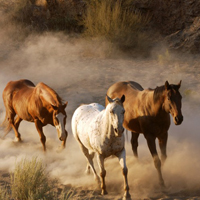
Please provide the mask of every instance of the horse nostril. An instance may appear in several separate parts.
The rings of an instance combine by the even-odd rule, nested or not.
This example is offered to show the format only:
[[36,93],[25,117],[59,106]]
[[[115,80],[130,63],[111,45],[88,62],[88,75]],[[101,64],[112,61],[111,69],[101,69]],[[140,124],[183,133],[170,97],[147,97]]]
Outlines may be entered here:
[[183,116],[181,116],[180,120],[182,123],[183,120]]
[[113,130],[117,133],[118,132],[116,128]]
[[62,141],[62,137],[58,138]]

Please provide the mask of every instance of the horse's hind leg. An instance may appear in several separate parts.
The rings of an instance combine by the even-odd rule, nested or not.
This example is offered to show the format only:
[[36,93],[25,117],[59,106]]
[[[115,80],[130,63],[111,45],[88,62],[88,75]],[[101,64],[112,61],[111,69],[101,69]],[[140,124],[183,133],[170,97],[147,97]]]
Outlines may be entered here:
[[137,150],[138,146],[138,141],[139,133],[131,132],[132,133],[131,142],[133,153],[136,158],[138,158],[138,154]]
[[86,158],[88,162],[87,165],[87,169],[89,165],[90,167],[88,168],[91,168],[93,172],[94,176],[94,178],[98,183],[99,185],[99,178],[94,167],[93,159],[94,155],[93,152],[91,155],[89,152],[87,148],[82,144],[80,140],[78,140],[80,147]]
[[[90,174],[90,165],[88,161],[87,164],[85,172],[86,174]],[[92,160],[94,157],[95,153],[93,152],[89,152],[89,154]]]
[[17,141],[21,141],[21,136],[18,130],[19,126],[19,125],[22,120],[19,116],[17,116],[14,122],[14,125],[12,126],[14,130],[15,134],[15,140]]
[[16,115],[15,113],[10,113],[10,117],[9,115],[8,118],[10,124],[14,131],[15,135],[15,141],[17,141],[17,142],[21,141],[21,136],[19,132],[18,131],[19,125],[21,121],[21,119],[18,115],[16,118],[17,119],[14,119]]

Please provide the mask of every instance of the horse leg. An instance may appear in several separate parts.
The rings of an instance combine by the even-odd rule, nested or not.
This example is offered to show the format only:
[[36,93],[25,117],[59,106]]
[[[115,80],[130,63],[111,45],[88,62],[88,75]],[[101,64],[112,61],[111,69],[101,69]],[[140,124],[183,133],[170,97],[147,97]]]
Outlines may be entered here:
[[[87,164],[85,172],[86,174],[90,174],[90,165],[88,161]],[[95,153],[93,152],[89,152],[89,154],[92,160],[94,157]]]
[[21,121],[21,120],[18,116],[16,117],[18,118],[14,119],[16,115],[16,113],[10,113],[10,117],[9,115],[8,118],[10,124],[14,131],[15,135],[15,141],[20,142],[21,140],[21,136],[19,132],[18,131],[19,124]]
[[124,179],[124,189],[125,191],[123,199],[131,199],[131,196],[129,192],[129,188],[128,181],[127,177],[128,171],[126,164],[126,153],[124,148],[119,154],[116,154],[117,158],[118,157],[120,165],[122,168],[122,172]]
[[94,176],[94,178],[97,182],[99,185],[100,180],[99,182],[99,178],[94,167],[93,159],[94,155],[89,153],[88,149],[83,145],[79,139],[78,138],[79,145],[87,160],[87,165],[86,169],[87,169],[89,164],[90,167],[88,168],[91,168],[93,172]]
[[164,181],[162,176],[161,167],[161,162],[158,155],[156,148],[155,137],[151,135],[149,136],[150,135],[145,135],[145,137],[147,141],[148,146],[154,161],[155,168],[156,168],[158,173],[160,185],[163,187],[165,187]]
[[14,124],[13,128],[15,132],[15,135],[16,141],[21,141],[21,136],[18,130],[19,126],[20,122],[21,124],[22,119],[18,116],[17,116],[14,122]]
[[106,171],[104,165],[104,157],[102,155],[98,154],[97,156],[97,160],[99,167],[100,171],[101,185],[101,194],[104,195],[108,194],[106,188],[105,181]]
[[163,165],[167,157],[166,149],[168,136],[168,132],[167,132],[161,136],[158,137],[160,150],[161,150],[161,162]]
[[138,158],[138,151],[137,153],[138,141],[139,133],[131,132],[132,133],[131,142],[133,153],[136,158]]
[[36,119],[34,120],[35,124],[35,125],[40,137],[40,140],[43,146],[43,150],[46,151],[46,145],[45,147],[46,138],[44,134],[42,129],[43,125],[42,124],[39,120],[40,119]]

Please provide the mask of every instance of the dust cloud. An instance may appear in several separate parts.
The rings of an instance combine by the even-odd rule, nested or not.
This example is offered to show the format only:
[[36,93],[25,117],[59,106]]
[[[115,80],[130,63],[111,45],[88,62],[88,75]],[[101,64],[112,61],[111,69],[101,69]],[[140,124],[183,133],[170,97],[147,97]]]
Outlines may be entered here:
[[[57,91],[57,92],[64,100],[69,102],[66,109],[68,116],[66,128],[69,133],[65,149],[60,153],[56,152],[60,144],[55,128],[48,126],[44,128],[44,132],[47,138],[47,154],[43,153],[42,148],[37,131],[33,123],[22,122],[19,129],[22,136],[23,142],[19,144],[13,143],[14,135],[13,130],[3,139],[4,132],[0,129],[0,171],[7,171],[12,172],[16,162],[25,157],[30,158],[36,155],[44,161],[50,174],[54,178],[58,178],[62,184],[70,184],[74,187],[82,186],[88,189],[96,189],[92,175],[86,176],[84,173],[86,162],[84,157],[72,135],[70,122],[74,110],[82,103],[90,103],[95,102],[104,104],[104,97],[109,86],[117,81],[128,80],[133,80],[139,83],[145,88],[153,88],[164,84],[167,79],[171,83],[177,83],[182,80],[181,92],[183,96],[183,109],[184,121],[180,126],[176,126],[172,123],[169,131],[168,150],[168,158],[163,168],[163,174],[166,184],[168,193],[165,196],[160,190],[156,171],[145,141],[142,134],[139,139],[139,162],[133,158],[130,142],[126,142],[128,174],[130,190],[132,197],[141,199],[146,198],[163,198],[170,194],[171,196],[180,194],[179,198],[180,200],[183,191],[194,196],[200,196],[200,175],[199,171],[200,161],[200,147],[199,143],[200,139],[199,126],[200,112],[199,107],[200,75],[199,60],[196,58],[182,58],[180,59],[175,56],[168,57],[164,51],[154,52],[151,58],[146,59],[124,58],[117,52],[115,58],[108,58],[107,55],[112,47],[105,41],[99,39],[89,40],[85,40],[64,35],[63,33],[46,33],[39,35],[31,35],[25,39],[19,41],[15,39],[21,36],[15,25],[10,25],[6,19],[2,18],[0,20],[0,94],[3,90],[9,80],[16,80],[24,78],[29,79],[36,84],[42,81]],[[107,172],[106,180],[108,188],[108,192],[112,195],[112,200],[118,195],[122,195],[123,191],[123,180],[120,167],[116,158],[110,158],[106,160],[105,165]],[[5,109],[1,97],[0,102],[0,122],[4,121]]]

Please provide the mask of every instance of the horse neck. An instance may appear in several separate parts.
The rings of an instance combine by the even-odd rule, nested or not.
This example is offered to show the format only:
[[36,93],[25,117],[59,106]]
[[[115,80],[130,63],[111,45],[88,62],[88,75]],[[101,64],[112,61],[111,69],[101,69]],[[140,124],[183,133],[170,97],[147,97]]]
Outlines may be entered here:
[[153,97],[153,103],[155,111],[156,114],[157,112],[157,115],[168,115],[168,113],[165,109],[164,102],[165,104],[165,99],[163,86],[162,88],[161,86],[159,90],[161,91],[157,91],[156,92],[157,88],[154,90]]
[[61,100],[57,94],[56,92],[49,87],[41,83],[39,86],[40,90],[41,90],[40,95],[42,97],[43,101],[43,103],[49,104],[59,107],[60,103],[61,105]]
[[156,100],[155,97],[155,90],[143,90],[141,94],[141,98],[143,103],[142,102],[143,111],[147,113],[146,114],[157,116],[163,113],[165,113],[165,110],[163,109],[164,97],[162,93],[160,93],[156,95]]

